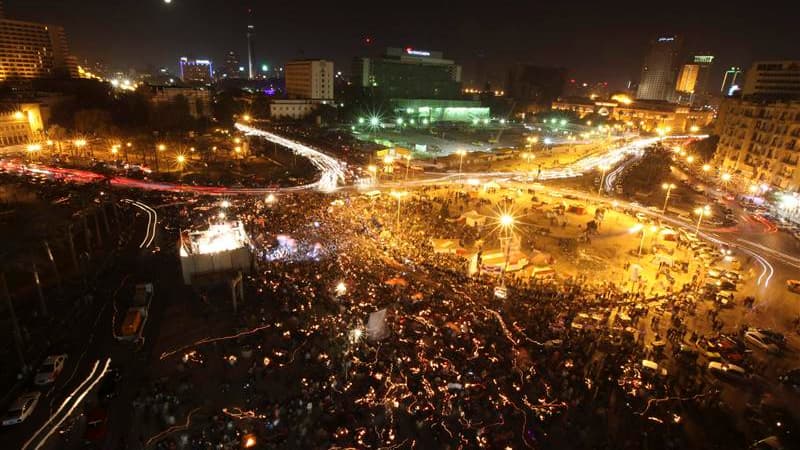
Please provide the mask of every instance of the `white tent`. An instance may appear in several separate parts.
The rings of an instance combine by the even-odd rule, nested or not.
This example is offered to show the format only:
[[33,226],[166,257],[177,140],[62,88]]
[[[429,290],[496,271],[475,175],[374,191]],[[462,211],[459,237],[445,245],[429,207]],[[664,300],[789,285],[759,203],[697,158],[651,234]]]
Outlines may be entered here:
[[387,309],[381,309],[370,314],[367,325],[367,339],[371,341],[379,341],[389,336],[389,332],[386,320]]
[[486,221],[486,216],[479,214],[476,210],[472,210],[462,214],[459,219],[464,219],[467,226],[474,227],[479,226],[481,227],[485,225]]

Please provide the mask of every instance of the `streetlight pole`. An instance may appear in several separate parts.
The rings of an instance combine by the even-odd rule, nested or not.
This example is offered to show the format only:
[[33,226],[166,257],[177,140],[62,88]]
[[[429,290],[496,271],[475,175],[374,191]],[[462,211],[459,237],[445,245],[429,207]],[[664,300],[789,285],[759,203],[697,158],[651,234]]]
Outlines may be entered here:
[[458,150],[457,153],[460,157],[459,171],[459,175],[462,175],[463,171],[463,161],[465,154],[466,156],[466,151],[464,150]]
[[695,209],[695,213],[699,216],[698,221],[696,225],[695,234],[698,234],[701,223],[704,216],[710,213],[710,207],[707,205],[703,206],[705,207]]
[[600,167],[602,171],[602,174],[600,182],[598,189],[598,195],[602,194],[602,190],[604,183],[606,173],[609,167],[605,165],[600,166]]
[[666,190],[666,194],[664,204],[662,210],[662,214],[666,214],[667,207],[671,192],[672,189],[676,187],[676,185],[672,183],[664,183],[661,188]]

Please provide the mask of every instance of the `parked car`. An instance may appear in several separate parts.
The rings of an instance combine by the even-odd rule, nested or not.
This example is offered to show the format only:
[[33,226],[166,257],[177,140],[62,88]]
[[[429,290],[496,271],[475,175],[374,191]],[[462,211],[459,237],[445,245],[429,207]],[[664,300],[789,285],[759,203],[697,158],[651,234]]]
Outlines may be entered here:
[[742,367],[732,364],[713,361],[707,365],[709,372],[716,376],[733,381],[744,381],[747,377],[746,371]]
[[67,354],[60,354],[58,355],[52,355],[47,357],[40,368],[34,379],[34,384],[41,386],[53,383],[63,369],[67,358]]
[[790,292],[796,293],[800,293],[800,280],[796,280],[792,279],[791,280],[787,280],[787,287]]
[[14,425],[25,421],[32,413],[38,403],[41,393],[39,392],[29,392],[21,395],[14,401],[7,411],[3,418],[2,424],[5,426]]
[[772,342],[768,336],[758,331],[752,329],[745,332],[744,337],[745,342],[753,347],[766,351],[769,353],[776,354],[780,352],[780,348],[776,344]]

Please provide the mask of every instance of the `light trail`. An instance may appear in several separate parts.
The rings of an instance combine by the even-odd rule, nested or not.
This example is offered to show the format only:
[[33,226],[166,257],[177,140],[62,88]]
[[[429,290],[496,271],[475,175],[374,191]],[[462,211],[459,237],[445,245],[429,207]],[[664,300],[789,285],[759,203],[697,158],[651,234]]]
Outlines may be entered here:
[[142,242],[138,248],[148,248],[151,246],[156,234],[158,218],[156,210],[148,205],[138,201],[127,199],[122,201],[132,204],[143,211],[147,214],[148,222],[145,235]]
[[163,360],[178,353],[200,345],[226,340],[235,339],[252,334],[272,326],[271,324],[261,326],[253,329],[241,332],[237,334],[213,338],[207,337],[190,344],[180,347],[174,350],[162,353],[159,360]]
[[[57,410],[23,445],[22,450],[28,449],[37,438],[57,417],[62,416],[39,441],[34,448],[37,449],[41,448],[49,438],[82,402],[86,395],[91,391],[107,372],[111,362],[109,357],[105,363],[102,370],[97,374],[97,370],[100,364],[99,360],[95,362],[90,373],[77,388],[70,393],[65,399]],[[62,411],[71,403],[73,404],[62,415]],[[89,382],[88,387],[84,388]],[[76,401],[72,402],[73,398]]]
[[187,414],[186,422],[182,425],[175,425],[153,436],[147,440],[144,446],[145,448],[150,446],[154,442],[174,432],[183,430],[188,429],[191,425],[191,419],[194,414],[202,408],[200,407],[196,407]]
[[235,126],[238,130],[248,135],[259,137],[287,148],[296,154],[308,159],[321,173],[319,181],[311,185],[324,192],[332,192],[336,190],[339,181],[344,181],[345,169],[345,163],[342,162],[313,148],[298,142],[280,136],[269,132],[237,123]]

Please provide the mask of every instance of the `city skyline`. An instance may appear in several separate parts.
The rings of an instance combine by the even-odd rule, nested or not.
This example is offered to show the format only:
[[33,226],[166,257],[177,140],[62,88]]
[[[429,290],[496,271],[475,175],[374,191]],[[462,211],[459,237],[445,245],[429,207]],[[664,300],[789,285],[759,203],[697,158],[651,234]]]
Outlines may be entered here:
[[[617,90],[630,80],[637,81],[649,40],[660,34],[682,35],[687,53],[708,49],[717,57],[711,79],[720,78],[726,66],[748,67],[753,60],[796,59],[800,54],[792,44],[800,38],[800,31],[792,27],[790,15],[781,14],[779,8],[742,15],[721,5],[666,5],[658,14],[641,15],[641,6],[607,8],[590,4],[563,9],[556,5],[496,7],[495,12],[466,7],[450,8],[444,5],[405,4],[392,12],[390,22],[379,5],[355,5],[349,8],[322,3],[269,5],[254,1],[204,2],[201,9],[194,0],[174,0],[168,4],[162,0],[107,2],[89,0],[75,4],[46,0],[5,1],[6,16],[13,19],[45,22],[65,26],[74,54],[81,60],[99,60],[115,68],[158,66],[177,67],[177,57],[191,54],[221,61],[230,50],[247,56],[248,8],[253,8],[257,65],[282,63],[295,58],[328,58],[346,73],[350,72],[353,57],[377,55],[387,47],[402,46],[440,50],[465,67],[465,86],[475,79],[475,66],[487,62],[486,79],[504,84],[507,66],[519,61],[568,69],[571,78],[609,82]],[[309,16],[302,13],[306,8],[320,13]]]

